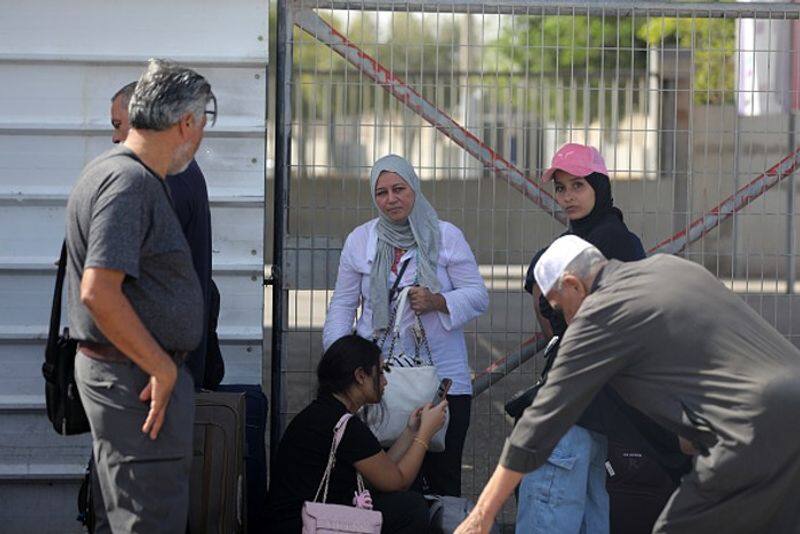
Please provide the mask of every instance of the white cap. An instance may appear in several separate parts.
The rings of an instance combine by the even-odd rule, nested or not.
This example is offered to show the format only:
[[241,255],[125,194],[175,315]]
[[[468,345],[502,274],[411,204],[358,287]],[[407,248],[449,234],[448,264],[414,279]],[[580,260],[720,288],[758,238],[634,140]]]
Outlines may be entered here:
[[543,295],[547,295],[562,275],[565,269],[580,253],[589,248],[595,248],[592,244],[574,235],[567,235],[559,238],[552,243],[547,249],[536,264],[534,270],[534,275],[537,283]]

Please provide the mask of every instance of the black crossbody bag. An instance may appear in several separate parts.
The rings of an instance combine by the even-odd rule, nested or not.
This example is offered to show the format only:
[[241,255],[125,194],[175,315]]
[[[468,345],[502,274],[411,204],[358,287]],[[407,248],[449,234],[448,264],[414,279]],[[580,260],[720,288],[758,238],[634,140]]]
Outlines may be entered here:
[[552,365],[560,344],[560,336],[553,336],[544,351],[545,366],[536,383],[528,389],[518,392],[515,396],[505,403],[505,412],[516,420],[520,418],[525,409],[530,406],[539,390],[546,382],[547,374]]
[[63,281],[65,276],[66,264],[66,245],[64,241],[61,251],[55,285],[47,343],[45,353],[45,361],[42,367],[42,371],[45,381],[45,393],[47,414],[56,432],[62,435],[72,435],[86,433],[90,428],[78,391],[74,375],[74,365],[77,348],[77,341],[69,337],[69,329],[65,327],[63,333],[59,335]]

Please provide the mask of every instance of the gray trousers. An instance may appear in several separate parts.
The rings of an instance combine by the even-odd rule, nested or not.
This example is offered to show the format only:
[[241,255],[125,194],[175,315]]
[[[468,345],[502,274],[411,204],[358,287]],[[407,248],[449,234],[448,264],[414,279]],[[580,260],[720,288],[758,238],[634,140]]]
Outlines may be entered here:
[[132,362],[108,362],[95,360],[77,352],[75,363],[76,381],[91,428],[96,469],[94,483],[96,506],[98,533],[158,533],[181,534],[185,532],[189,506],[189,475],[191,466],[194,411],[194,390],[191,378],[184,365],[179,367],[178,378],[167,408],[165,420],[157,439],[152,440],[140,431],[150,407],[137,398],[150,378]]

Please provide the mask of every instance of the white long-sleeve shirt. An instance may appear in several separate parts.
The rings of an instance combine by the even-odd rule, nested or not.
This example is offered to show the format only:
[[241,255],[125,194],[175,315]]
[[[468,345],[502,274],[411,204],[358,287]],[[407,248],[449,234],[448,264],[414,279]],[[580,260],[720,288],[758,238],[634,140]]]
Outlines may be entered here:
[[[440,291],[446,302],[449,313],[433,312],[423,313],[420,318],[425,329],[439,378],[449,378],[454,381],[449,394],[472,394],[472,389],[463,326],[486,311],[489,303],[488,293],[473,254],[461,231],[451,223],[440,221],[441,239],[437,272],[441,287]],[[373,339],[372,310],[370,299],[370,276],[378,242],[377,218],[355,228],[347,237],[341,254],[335,289],[327,314],[323,330],[323,345],[326,350],[338,338],[352,333],[357,308],[363,308],[356,324],[356,334],[367,339]],[[398,287],[414,285],[416,276],[416,249],[411,249],[402,256],[401,262],[411,259]],[[400,341],[406,354],[414,354],[414,336],[408,329],[401,333]],[[404,324],[412,324],[413,311],[407,306]],[[392,286],[397,274],[389,272],[388,288]],[[423,359],[428,355],[422,348],[420,352]],[[387,341],[385,351],[390,347]]]

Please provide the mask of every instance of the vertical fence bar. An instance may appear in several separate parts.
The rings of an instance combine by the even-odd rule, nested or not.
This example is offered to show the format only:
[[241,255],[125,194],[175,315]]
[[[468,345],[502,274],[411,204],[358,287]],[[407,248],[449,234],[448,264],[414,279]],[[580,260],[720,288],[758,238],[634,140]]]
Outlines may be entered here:
[[291,125],[292,117],[291,108],[292,54],[292,14],[289,0],[278,0],[277,12],[276,89],[276,114],[273,243],[273,261],[270,282],[272,286],[272,320],[270,450],[271,472],[275,472],[278,445],[283,429],[284,408],[283,377],[283,339],[285,291],[283,287],[284,244],[288,206],[288,197],[291,159]]
[[[795,181],[794,174],[787,179],[787,272],[786,276],[787,282],[787,294],[794,294],[794,287],[796,279],[796,270],[795,259],[796,255],[794,214],[795,212]],[[790,110],[789,123],[788,143],[790,152],[795,149],[796,141],[796,136],[795,132],[796,124],[796,119],[794,110]]]

